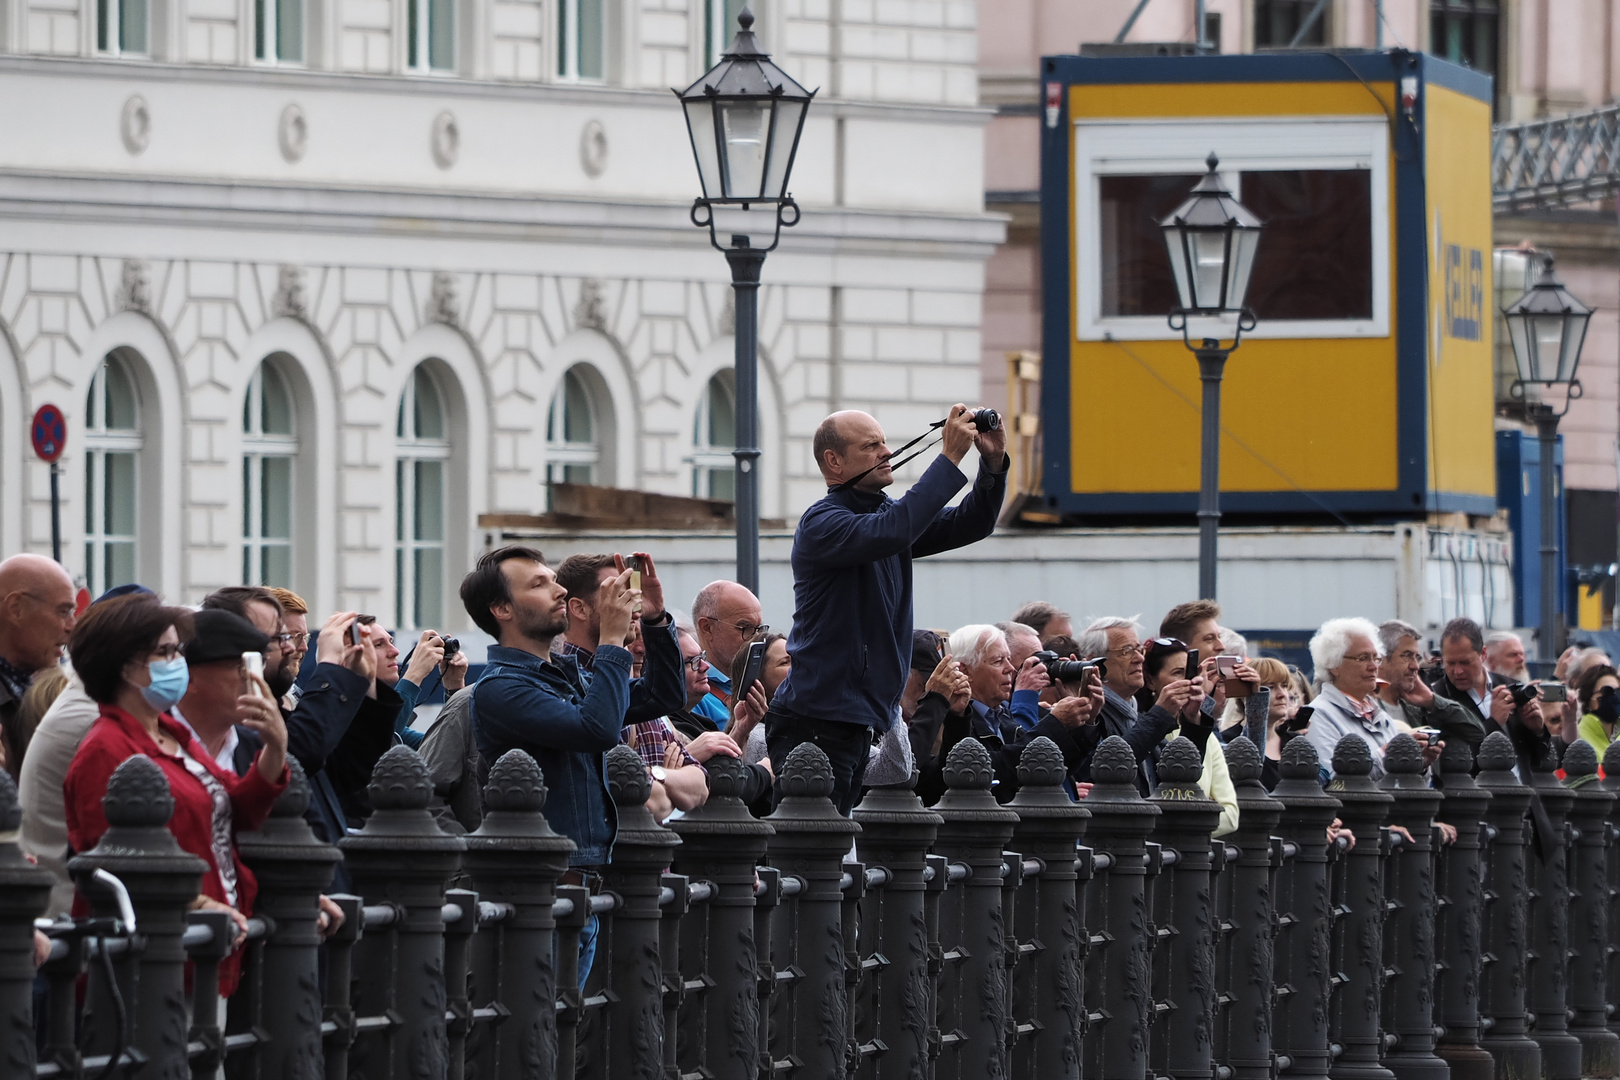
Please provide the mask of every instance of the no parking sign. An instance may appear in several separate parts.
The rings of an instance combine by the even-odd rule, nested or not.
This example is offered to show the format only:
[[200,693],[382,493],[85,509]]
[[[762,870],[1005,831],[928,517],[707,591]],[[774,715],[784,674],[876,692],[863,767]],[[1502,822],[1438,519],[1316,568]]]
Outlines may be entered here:
[[62,455],[66,437],[65,419],[60,409],[53,404],[44,404],[35,412],[31,427],[31,438],[34,451],[41,460],[54,465]]

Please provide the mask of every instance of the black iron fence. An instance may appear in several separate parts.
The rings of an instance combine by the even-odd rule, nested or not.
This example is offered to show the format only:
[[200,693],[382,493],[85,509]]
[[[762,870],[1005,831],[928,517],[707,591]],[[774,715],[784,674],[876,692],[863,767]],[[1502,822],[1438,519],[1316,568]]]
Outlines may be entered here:
[[[30,934],[51,882],[0,843],[0,1071],[5,1077],[314,1078],[843,1078],[1007,1077],[1210,1080],[1447,1080],[1614,1077],[1620,1053],[1618,856],[1620,750],[1602,781],[1590,746],[1574,744],[1556,773],[1519,777],[1511,743],[1492,734],[1475,762],[1463,745],[1448,746],[1431,787],[1417,743],[1401,735],[1386,750],[1380,782],[1365,744],[1341,742],[1324,792],[1315,751],[1303,738],[1287,745],[1274,792],[1262,789],[1258,751],[1244,738],[1226,747],[1241,810],[1239,831],[1211,842],[1219,811],[1197,788],[1202,756],[1183,739],[1162,748],[1155,798],[1138,797],[1132,750],[1111,737],[1096,752],[1089,798],[1070,801],[1057,747],[1039,739],[1023,753],[1017,798],[997,804],[988,752],[970,739],[949,754],[946,796],[929,809],[905,786],[871,790],[849,820],[835,813],[826,758],[809,744],[782,763],[778,811],[755,820],[737,797],[744,779],[730,759],[712,759],[708,804],[663,829],[644,809],[650,786],[638,755],[624,747],[607,756],[607,781],[620,821],[611,864],[598,889],[559,885],[572,844],[546,826],[541,772],[526,754],[510,752],[491,769],[483,827],[462,838],[434,826],[427,770],[412,751],[396,747],[381,760],[369,789],[375,814],[340,846],[360,896],[337,896],[347,921],[323,949],[316,931],[318,899],[339,853],[314,839],[302,819],[308,788],[298,776],[263,829],[239,842],[261,885],[236,996],[221,1010],[217,971],[232,949],[227,919],[188,911],[203,865],[177,848],[165,825],[173,806],[161,774],[143,757],[119,767],[105,801],[110,830],[70,867],[94,905],[94,918],[51,926],[42,1057],[36,1062]],[[580,989],[579,939],[597,927],[596,964]],[[0,828],[16,828],[16,796],[0,776]],[[1437,820],[1455,827],[1456,840],[1442,844]],[[1335,818],[1349,833],[1329,842]]]

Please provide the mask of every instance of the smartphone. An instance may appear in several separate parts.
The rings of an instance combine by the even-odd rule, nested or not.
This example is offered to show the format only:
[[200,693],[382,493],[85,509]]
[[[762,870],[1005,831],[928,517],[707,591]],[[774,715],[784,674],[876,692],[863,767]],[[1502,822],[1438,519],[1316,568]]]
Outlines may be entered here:
[[363,643],[367,631],[363,629],[376,622],[376,616],[361,614],[356,617],[355,621],[351,624],[350,633],[352,644],[359,645]]
[[[264,672],[264,657],[262,653],[248,651],[241,654],[242,663],[247,674],[251,676],[258,676],[262,679]],[[256,695],[260,693],[258,684],[249,679],[245,679],[246,693]]]
[[765,641],[754,641],[749,644],[742,679],[738,686],[734,687],[731,699],[734,704],[745,699],[754,684],[759,678],[762,671],[767,645]]
[[1546,682],[1539,684],[1543,701],[1549,703],[1563,703],[1568,701],[1568,689],[1565,684],[1556,682]]
[[1284,724],[1283,731],[1296,732],[1304,731],[1308,726],[1310,718],[1314,710],[1312,706],[1305,705],[1301,707],[1292,718]]
[[[645,570],[645,560],[643,556],[633,554],[626,559],[626,567],[638,575]],[[631,580],[638,580],[638,577]]]
[[1222,655],[1217,657],[1217,674],[1224,679],[1231,679],[1239,662],[1239,657]]
[[1190,649],[1187,654],[1186,665],[1184,674],[1186,678],[1190,679],[1198,677],[1198,671],[1200,659],[1200,653],[1198,649]]

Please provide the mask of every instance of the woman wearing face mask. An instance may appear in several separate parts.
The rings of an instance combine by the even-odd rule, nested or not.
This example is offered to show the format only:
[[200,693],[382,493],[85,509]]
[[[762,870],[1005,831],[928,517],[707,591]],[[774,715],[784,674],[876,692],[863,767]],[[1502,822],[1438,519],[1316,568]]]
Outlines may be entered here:
[[1614,666],[1600,665],[1583,671],[1577,685],[1577,695],[1582,714],[1578,724],[1578,736],[1594,746],[1600,762],[1610,743],[1616,739],[1616,723],[1620,721],[1620,674]]
[[[89,852],[108,828],[102,804],[113,771],[129,757],[144,754],[161,768],[175,802],[168,827],[181,848],[208,864],[193,909],[213,908],[230,911],[242,937],[257,889],[253,874],[237,857],[236,832],[258,829],[287,784],[286,731],[278,709],[261,710],[261,719],[244,722],[263,738],[263,748],[243,778],[220,766],[168,712],[183,698],[190,680],[182,643],[191,635],[192,617],[187,609],[165,606],[149,593],[118,598],[94,606],[79,621],[69,642],[70,656],[87,694],[100,705],[100,713],[69,766],[64,787],[68,839],[75,852]],[[240,953],[234,950],[220,966],[221,993],[233,993],[239,977]],[[257,693],[274,700],[262,677],[249,676]],[[89,910],[82,894],[75,900],[76,915]]]

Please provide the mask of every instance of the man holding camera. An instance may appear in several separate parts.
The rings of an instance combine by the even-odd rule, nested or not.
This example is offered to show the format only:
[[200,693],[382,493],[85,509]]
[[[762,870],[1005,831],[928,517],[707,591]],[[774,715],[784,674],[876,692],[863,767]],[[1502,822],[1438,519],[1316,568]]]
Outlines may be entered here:
[[1512,741],[1518,758],[1521,779],[1528,782],[1531,771],[1554,770],[1557,758],[1534,684],[1517,683],[1487,671],[1483,633],[1478,623],[1464,616],[1451,620],[1442,630],[1441,647],[1443,674],[1431,685],[1434,693],[1457,703],[1481,721],[1476,733],[1461,732],[1476,755],[1487,734],[1503,730]]
[[[814,742],[827,753],[834,775],[833,797],[841,813],[849,813],[860,790],[874,731],[885,731],[895,722],[912,652],[912,560],[973,543],[992,533],[1005,491],[1008,464],[1003,430],[986,422],[982,431],[974,411],[957,403],[941,428],[941,453],[906,494],[896,501],[882,493],[893,482],[892,455],[879,422],[865,412],[836,412],[822,422],[812,439],[816,462],[829,488],[827,495],[807,509],[799,521],[792,550],[796,609],[787,648],[794,667],[779,687],[764,721],[770,760],[781,764],[799,743]],[[957,507],[945,505],[969,481],[958,467],[970,447],[977,447],[981,462],[972,489]]]

